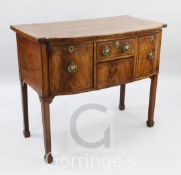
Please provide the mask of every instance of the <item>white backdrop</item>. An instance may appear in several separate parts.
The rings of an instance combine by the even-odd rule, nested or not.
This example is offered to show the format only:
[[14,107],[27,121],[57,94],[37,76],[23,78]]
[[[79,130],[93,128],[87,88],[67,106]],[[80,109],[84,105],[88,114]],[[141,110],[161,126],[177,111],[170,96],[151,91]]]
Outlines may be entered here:
[[[181,38],[180,34],[181,28],[181,2],[177,0],[93,0],[0,0],[0,137],[1,141],[0,146],[0,173],[5,174],[39,174],[77,174],[120,174],[159,175],[161,174],[168,175],[172,174],[177,175],[181,175],[181,129],[180,125],[181,121],[181,90]],[[123,113],[118,110],[119,94],[119,87],[111,88],[104,90],[76,95],[56,97],[51,106],[52,135],[53,145],[53,150],[65,156],[71,157],[73,152],[82,155],[86,153],[100,157],[107,155],[113,159],[117,154],[128,158],[131,156],[134,160],[135,166],[131,167],[123,161],[125,165],[119,168],[112,168],[108,171],[105,171],[105,166],[98,169],[84,168],[80,169],[64,168],[58,166],[53,168],[44,164],[43,157],[44,152],[42,132],[40,104],[36,94],[30,88],[29,96],[30,130],[32,137],[25,140],[22,136],[22,117],[20,91],[18,77],[18,69],[15,33],[8,28],[11,24],[34,23],[93,18],[112,16],[117,16],[120,15],[129,15],[163,22],[168,24],[168,28],[163,30],[163,35],[161,55],[161,65],[157,97],[157,101],[155,115],[156,124],[154,128],[150,129],[145,126],[149,93],[149,80],[144,80],[127,85],[126,98],[126,109]],[[87,112],[85,117],[81,117],[78,127],[82,137],[94,140],[102,138],[102,132],[107,126],[111,125],[111,148],[108,152],[103,149],[86,150],[75,144],[69,135],[69,120],[72,114],[78,107],[88,103],[95,103],[105,105],[108,109],[108,114],[103,116],[92,111]]]

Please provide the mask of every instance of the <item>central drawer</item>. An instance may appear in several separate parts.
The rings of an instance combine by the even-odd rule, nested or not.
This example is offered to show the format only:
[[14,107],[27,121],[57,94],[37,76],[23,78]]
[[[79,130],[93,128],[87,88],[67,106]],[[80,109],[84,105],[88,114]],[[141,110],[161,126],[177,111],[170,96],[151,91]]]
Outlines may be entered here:
[[97,85],[98,89],[101,88],[108,87],[116,85],[121,85],[119,84],[125,83],[131,81],[132,81],[133,77],[134,65],[134,57],[130,57],[130,58],[116,60],[112,61],[102,62],[98,63],[98,67],[97,76],[98,81]]
[[128,39],[120,39],[105,41],[97,42],[96,57],[97,55],[97,88],[99,89],[116,85],[119,85],[123,83],[129,82],[133,80],[134,72],[135,57],[137,48],[137,38],[130,38]]

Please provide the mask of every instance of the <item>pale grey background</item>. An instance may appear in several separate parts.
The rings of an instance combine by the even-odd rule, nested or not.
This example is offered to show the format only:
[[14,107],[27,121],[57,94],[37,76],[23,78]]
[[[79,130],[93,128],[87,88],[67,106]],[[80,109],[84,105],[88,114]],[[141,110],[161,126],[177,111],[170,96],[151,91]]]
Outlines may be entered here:
[[[81,174],[129,174],[150,175],[169,174],[180,175],[181,171],[181,126],[180,128],[181,120],[181,68],[181,51],[181,38],[180,34],[181,28],[181,2],[177,0],[115,0],[44,0],[40,1],[36,0],[0,0],[0,137],[1,141],[0,148],[0,172],[4,174],[38,174]],[[52,134],[53,150],[57,152],[62,156],[66,156],[70,158],[74,155],[81,156],[87,154],[101,157],[108,156],[113,159],[116,155],[122,155],[124,165],[119,168],[113,168],[105,172],[105,167],[95,168],[60,168],[59,166],[52,168],[44,164],[43,157],[44,152],[42,132],[40,104],[37,96],[35,92],[29,89],[29,105],[31,138],[25,140],[22,136],[22,120],[20,90],[19,86],[17,61],[16,42],[15,33],[9,30],[9,25],[14,24],[44,22],[104,17],[109,16],[126,15],[126,14],[167,23],[169,28],[163,30],[163,41],[161,55],[161,66],[159,80],[155,116],[156,126],[151,129],[147,128],[145,124],[147,113],[150,79],[144,80],[127,85],[126,102],[126,109],[123,113],[118,110],[119,94],[119,87],[111,88],[104,90],[76,95],[56,97],[51,106]],[[103,138],[103,132],[109,125],[111,128],[111,148],[107,150],[103,148],[90,150],[91,149],[85,149],[76,144],[71,137],[69,127],[71,115],[78,107],[87,103],[97,103],[105,106],[109,109],[107,114],[101,114],[95,111],[89,111],[79,119],[78,126],[80,135],[89,141],[95,141]],[[129,166],[125,159],[130,157],[134,157],[135,168]]]

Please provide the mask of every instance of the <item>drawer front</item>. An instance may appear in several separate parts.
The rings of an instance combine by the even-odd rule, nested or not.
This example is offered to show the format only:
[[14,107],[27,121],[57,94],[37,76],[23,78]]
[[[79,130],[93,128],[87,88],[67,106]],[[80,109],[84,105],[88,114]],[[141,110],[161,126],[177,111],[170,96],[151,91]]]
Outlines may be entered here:
[[116,40],[109,41],[103,42],[101,42],[97,44],[97,58],[98,60],[102,60],[112,58],[114,59],[116,57],[129,57],[134,55],[135,54],[136,42],[136,38],[130,38],[132,39]]
[[133,77],[134,61],[134,57],[132,57],[130,58],[124,59],[112,61],[110,62],[103,62],[98,64],[98,88],[102,88],[111,86],[116,85],[127,82],[131,81]]
[[150,74],[152,74],[156,72],[156,65],[159,59],[158,51],[159,43],[159,34],[156,34],[152,35],[143,37],[139,37],[138,40],[138,56],[136,76],[137,78],[149,75]]
[[49,68],[50,70],[50,86],[51,92],[56,93],[64,93],[71,92],[73,93],[82,90],[93,88],[93,44],[86,44],[82,45],[73,45],[55,46],[51,46],[51,51]]

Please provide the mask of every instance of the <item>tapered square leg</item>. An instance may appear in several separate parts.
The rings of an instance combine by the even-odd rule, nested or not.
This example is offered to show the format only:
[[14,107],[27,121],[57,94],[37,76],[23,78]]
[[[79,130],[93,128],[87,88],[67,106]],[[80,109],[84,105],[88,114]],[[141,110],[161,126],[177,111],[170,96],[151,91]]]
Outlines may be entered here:
[[24,125],[23,133],[25,138],[26,138],[30,137],[29,124],[28,109],[28,99],[27,88],[27,84],[22,81],[20,81],[21,88],[22,102],[23,119],[23,127]]
[[49,110],[50,98],[48,97],[40,97],[42,112],[42,119],[43,127],[44,141],[45,151],[45,155],[44,157],[46,162],[49,163],[53,162],[53,158],[51,152],[51,136],[50,119],[50,108]]
[[154,125],[154,113],[155,105],[156,97],[157,83],[158,79],[158,75],[155,75],[151,77],[151,80],[150,93],[149,103],[148,116],[147,126],[149,127],[153,127]]
[[124,110],[125,108],[125,84],[124,84],[120,86],[120,99],[119,108],[120,110]]

